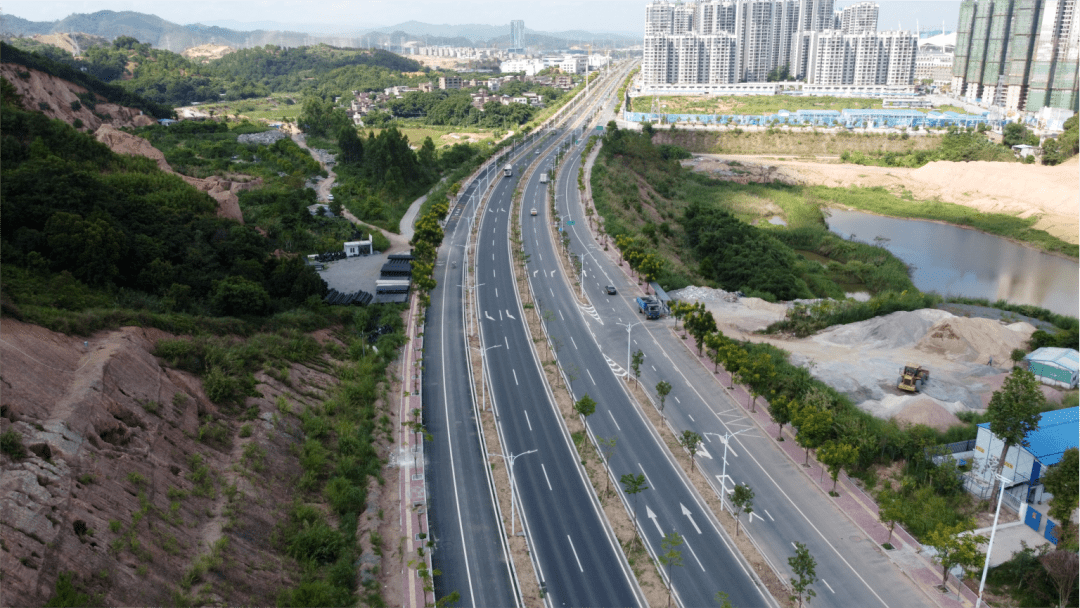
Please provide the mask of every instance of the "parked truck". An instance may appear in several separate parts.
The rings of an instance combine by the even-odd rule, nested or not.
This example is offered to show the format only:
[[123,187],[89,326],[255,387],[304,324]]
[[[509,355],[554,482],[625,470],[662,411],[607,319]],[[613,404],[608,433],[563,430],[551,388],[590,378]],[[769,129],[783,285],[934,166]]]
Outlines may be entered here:
[[661,315],[661,310],[659,302],[654,298],[650,296],[636,297],[636,302],[641,313],[645,315],[647,319],[659,319]]
[[540,174],[540,183],[548,183],[548,175],[546,172]]

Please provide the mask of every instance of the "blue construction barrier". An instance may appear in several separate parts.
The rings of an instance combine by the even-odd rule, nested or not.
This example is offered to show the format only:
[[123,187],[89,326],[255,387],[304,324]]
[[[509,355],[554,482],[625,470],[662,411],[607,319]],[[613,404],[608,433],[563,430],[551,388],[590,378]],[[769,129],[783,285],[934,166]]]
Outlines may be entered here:
[[961,114],[950,111],[942,112],[934,111],[926,112],[910,109],[845,109],[841,111],[829,110],[799,110],[795,111],[781,110],[776,114],[760,115],[673,114],[662,114],[635,112],[624,112],[623,119],[630,122],[693,123],[707,125],[752,126],[782,125],[799,126],[892,128],[931,127],[941,128],[952,126],[969,128],[990,122],[986,115]]

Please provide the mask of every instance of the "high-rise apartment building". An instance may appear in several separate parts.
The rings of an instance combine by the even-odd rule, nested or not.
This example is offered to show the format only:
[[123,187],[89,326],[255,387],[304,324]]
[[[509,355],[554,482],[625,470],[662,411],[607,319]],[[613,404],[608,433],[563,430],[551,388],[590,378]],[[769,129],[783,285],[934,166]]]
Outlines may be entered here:
[[511,40],[510,45],[510,50],[513,52],[522,52],[524,49],[524,20],[512,20],[510,23],[511,30],[510,35]]
[[660,0],[647,5],[643,65],[642,70],[644,85],[653,87],[665,84],[722,84],[765,81],[773,71],[786,66],[791,70],[797,33],[804,30],[815,31],[832,25],[833,0],[700,0],[683,4]]
[[836,86],[845,85],[860,87],[876,85],[902,86],[911,84],[914,72],[914,64],[918,40],[915,33],[900,31],[867,32],[859,34],[844,34],[840,29],[813,33],[810,37],[806,80],[808,84]]
[[837,15],[839,23],[838,28],[845,34],[858,34],[877,31],[879,11],[879,5],[873,2],[861,2],[844,8]]
[[960,7],[957,41],[952,74],[952,86],[954,93],[971,101],[981,99],[985,103],[1002,106],[1008,110],[1036,111],[1043,107],[1067,108],[1077,112],[1079,102],[1077,73],[1080,66],[1080,32],[1076,11],[1076,0],[964,0]]

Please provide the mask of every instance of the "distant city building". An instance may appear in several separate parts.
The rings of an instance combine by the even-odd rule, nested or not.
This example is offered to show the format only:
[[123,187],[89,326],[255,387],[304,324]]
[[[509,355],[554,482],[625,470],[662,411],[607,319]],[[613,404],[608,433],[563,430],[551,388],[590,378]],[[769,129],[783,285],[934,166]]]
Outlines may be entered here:
[[933,86],[938,87],[950,86],[956,39],[956,32],[948,34],[940,34],[919,40],[914,71],[914,82],[919,83],[929,80]]
[[846,7],[837,13],[836,29],[840,30],[845,34],[857,34],[877,31],[879,11],[879,5],[873,2],[859,2],[859,3]]
[[443,90],[462,89],[462,79],[458,77],[443,76],[438,78],[438,88]]
[[1077,111],[1079,102],[1077,77],[1080,55],[1080,25],[1076,11],[1076,0],[962,0],[960,7],[955,54],[952,71],[952,91],[970,102],[1001,106],[1008,110],[1037,111],[1044,107],[1063,108]]
[[510,35],[511,40],[510,45],[510,52],[522,53],[525,47],[524,40],[524,30],[525,28],[523,20],[512,20],[510,23],[511,30]]
[[500,71],[504,73],[524,72],[526,76],[531,76],[541,71],[545,68],[545,62],[541,59],[515,59],[506,61],[500,62]]
[[588,57],[581,55],[565,55],[557,66],[562,73],[567,74],[584,74],[588,63]]
[[[643,90],[694,90],[746,82],[762,82],[779,77],[832,86],[849,85],[910,86],[913,72],[917,37],[907,32],[876,32],[878,5],[871,2],[863,2],[847,8],[834,15],[833,0],[700,0],[684,4],[659,0],[647,4],[642,75]],[[838,20],[842,29],[835,29]]]

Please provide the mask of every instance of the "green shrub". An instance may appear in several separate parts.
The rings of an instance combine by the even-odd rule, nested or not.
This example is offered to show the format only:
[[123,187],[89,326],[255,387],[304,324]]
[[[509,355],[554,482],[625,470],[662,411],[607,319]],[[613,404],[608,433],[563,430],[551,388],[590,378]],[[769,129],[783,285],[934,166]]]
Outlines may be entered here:
[[23,444],[21,434],[12,429],[0,434],[0,452],[8,455],[14,459],[21,459],[26,456],[27,450]]
[[45,604],[46,607],[81,607],[95,604],[100,602],[100,598],[93,599],[89,596],[79,591],[73,582],[74,576],[74,572],[61,572],[56,581],[54,594]]

